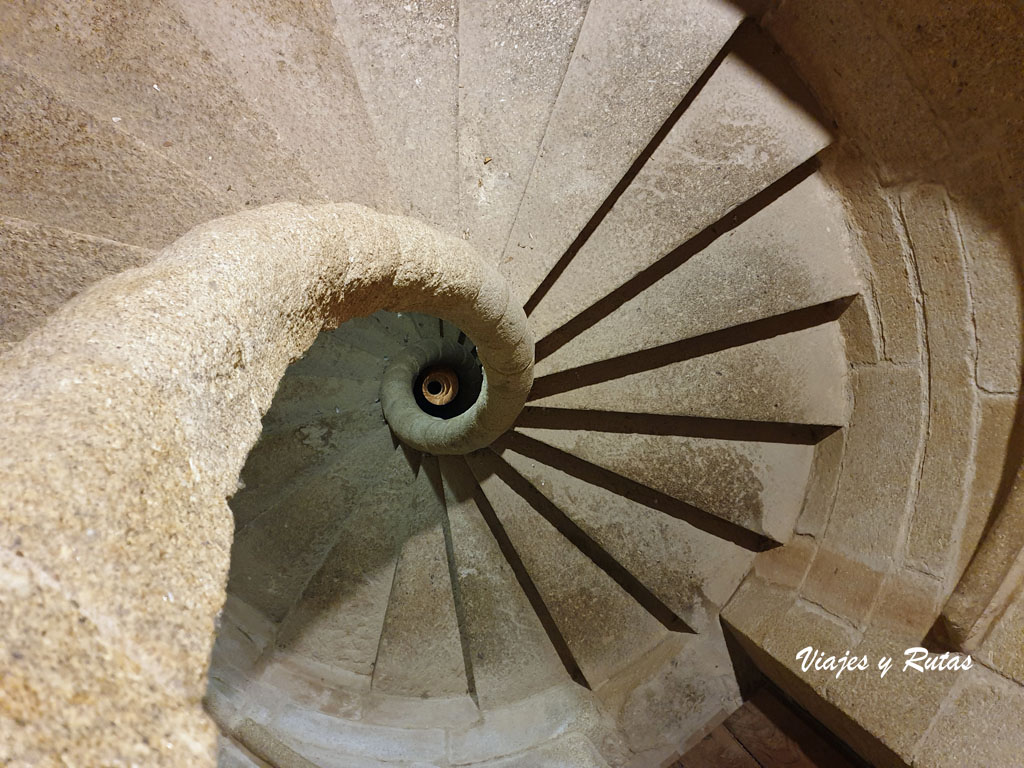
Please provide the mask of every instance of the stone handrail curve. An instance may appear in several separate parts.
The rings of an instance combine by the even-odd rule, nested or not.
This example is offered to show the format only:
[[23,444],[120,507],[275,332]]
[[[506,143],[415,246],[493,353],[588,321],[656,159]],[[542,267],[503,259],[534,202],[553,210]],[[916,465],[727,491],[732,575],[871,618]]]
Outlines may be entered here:
[[[304,353],[321,331],[381,309],[421,312],[443,318],[463,330],[477,345],[492,397],[478,399],[476,416],[463,422],[461,435],[443,434],[442,445],[479,446],[512,424],[532,384],[533,346],[524,314],[499,273],[464,242],[411,219],[382,214],[354,204],[303,205],[284,202],[214,220],[187,233],[148,264],[102,280],[66,304],[45,325],[0,357],[0,485],[4,490],[0,535],[5,547],[0,572],[0,603],[8,607],[5,641],[22,648],[39,690],[10,708],[40,728],[65,726],[72,711],[87,733],[103,733],[86,763],[113,760],[130,737],[107,725],[115,721],[130,729],[144,749],[171,749],[205,763],[216,733],[201,708],[215,619],[222,606],[233,531],[227,500],[237,489],[240,472],[287,366]],[[42,627],[78,626],[47,635],[80,690],[119,688],[118,697],[92,695],[90,708],[76,704],[66,679],[46,681],[47,659],[31,659]],[[42,591],[45,617],[20,613],[27,590]],[[123,669],[110,661],[111,654],[131,660]],[[34,748],[12,743],[13,754]]]

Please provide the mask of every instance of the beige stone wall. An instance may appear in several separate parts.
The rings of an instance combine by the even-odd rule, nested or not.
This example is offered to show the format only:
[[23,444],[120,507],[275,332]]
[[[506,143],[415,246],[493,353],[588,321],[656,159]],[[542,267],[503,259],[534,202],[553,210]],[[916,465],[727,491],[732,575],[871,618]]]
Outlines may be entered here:
[[[850,427],[820,444],[816,461],[817,484],[807,497],[795,540],[778,552],[764,553],[723,616],[764,671],[877,765],[1017,765],[1020,747],[1015,726],[1024,716],[1020,650],[1024,633],[1017,554],[1024,545],[1020,495],[1012,492],[1020,464],[1022,187],[1020,63],[1024,58],[1021,10],[1011,2],[877,4],[852,0],[772,3],[763,21],[835,120],[843,139],[824,156],[823,171],[845,199],[851,229],[859,242],[859,268],[870,290],[843,318],[853,386],[854,408]],[[953,637],[933,631],[927,643],[963,641],[956,628],[986,615],[973,670],[961,673],[849,674],[837,681],[829,673],[801,671],[794,654],[809,644],[836,654],[898,655],[928,636],[966,569],[967,574],[941,625],[953,625]],[[996,534],[999,553],[978,554]]]

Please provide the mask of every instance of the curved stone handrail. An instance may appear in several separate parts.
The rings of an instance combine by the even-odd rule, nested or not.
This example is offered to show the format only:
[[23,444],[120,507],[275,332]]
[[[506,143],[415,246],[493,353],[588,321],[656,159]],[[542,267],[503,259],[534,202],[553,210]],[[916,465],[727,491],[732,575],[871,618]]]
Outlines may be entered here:
[[[488,436],[509,427],[532,383],[533,349],[523,310],[512,301],[504,279],[463,242],[409,219],[384,215],[356,205],[276,204],[209,222],[182,237],[148,265],[103,280],[70,302],[0,361],[0,487],[5,488],[0,535],[20,556],[0,562],[0,596],[7,644],[24,649],[26,693],[9,705],[15,717],[39,724],[39,733],[54,733],[73,720],[82,731],[68,735],[84,762],[99,764],[123,752],[127,731],[146,749],[208,756],[216,733],[200,708],[215,618],[222,605],[232,537],[232,518],[226,504],[286,366],[308,348],[320,331],[381,309],[423,312],[451,321],[476,342],[492,396],[480,398],[457,443],[479,447],[487,438],[469,434],[485,423]],[[112,685],[119,695],[77,696]],[[32,752],[32,743],[10,745],[16,754]],[[31,730],[21,729],[15,738],[32,740]]]

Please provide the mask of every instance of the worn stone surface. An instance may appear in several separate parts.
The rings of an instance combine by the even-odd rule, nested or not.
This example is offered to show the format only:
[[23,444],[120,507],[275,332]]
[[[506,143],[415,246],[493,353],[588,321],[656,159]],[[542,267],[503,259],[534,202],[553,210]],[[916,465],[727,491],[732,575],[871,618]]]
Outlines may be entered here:
[[959,556],[957,564],[957,576],[962,575],[981,539],[986,526],[999,511],[996,507],[997,498],[1007,470],[1007,462],[1012,462],[1012,457],[1009,453],[1009,444],[1019,404],[1017,397],[1010,395],[990,395],[983,392],[978,395],[979,409],[979,419],[974,461],[974,475],[971,482],[967,518],[961,535]]
[[[1020,763],[1019,724],[1024,716],[1024,698],[1020,687],[980,666],[966,674],[939,712],[926,735],[915,749],[915,762],[944,768],[968,764],[1010,768]],[[968,722],[971,726],[965,728],[963,724]]]
[[0,341],[16,342],[42,323],[44,318],[91,283],[107,275],[148,262],[154,255],[153,251],[105,239],[92,237],[12,217],[0,217],[0,307]]
[[903,192],[901,202],[920,279],[927,337],[928,371],[928,439],[923,456],[919,491],[908,536],[907,557],[913,564],[936,577],[950,579],[955,568],[959,533],[966,515],[966,497],[977,417],[975,412],[977,396],[972,373],[973,329],[963,255],[957,230],[944,193],[936,187],[914,187]]
[[882,364],[855,370],[851,375],[854,403],[835,501],[824,539],[829,546],[878,570],[882,570],[898,555],[901,535],[907,521],[909,500],[915,486],[919,448],[924,427],[922,408],[922,376],[917,368]]
[[[530,317],[538,334],[545,335],[582,310],[754,195],[828,144],[831,136],[808,111],[813,102],[767,41],[751,25],[738,34],[734,46],[598,227],[575,256]],[[840,265],[843,257],[841,244],[836,250]],[[815,226],[829,228],[830,223],[821,220]],[[803,258],[792,261],[796,272]],[[833,279],[842,280],[842,267]],[[840,229],[834,218],[830,226]]]
[[489,475],[488,466],[481,458],[471,455],[468,460],[490,503],[555,621],[560,632],[591,687],[597,687],[618,671],[640,658],[660,641],[667,630],[624,590],[496,476]]
[[[629,392],[629,410],[633,412],[688,415],[702,417],[748,420],[781,421],[806,424],[837,425],[846,423],[848,413],[847,374],[841,338],[836,322],[725,349],[638,373],[618,376],[604,382],[576,388],[532,401],[530,405],[616,411],[623,407],[623,390]],[[558,374],[559,379],[572,383],[579,380],[575,373]],[[534,395],[546,385],[545,377],[537,376]]]
[[[596,431],[552,430],[520,428],[520,432],[751,530],[784,541],[789,538],[803,499],[813,448],[806,446],[717,440],[671,436],[613,433]],[[672,474],[659,471],[664,466],[674,467]]]
[[858,626],[862,625],[881,585],[883,574],[874,571],[855,560],[823,547],[818,549],[800,591],[801,597],[820,606]]
[[468,649],[468,657],[478,703],[485,710],[517,701],[568,679],[566,672],[542,626],[495,541],[472,497],[475,479],[460,459],[442,458],[440,464],[443,473],[448,516],[450,523],[461,627]]
[[442,491],[431,486],[425,471],[421,471],[412,485],[414,492],[410,497],[411,512],[422,520],[421,528],[404,541],[398,561],[373,673],[373,688],[380,691],[424,698],[467,694],[467,675],[460,637],[447,551],[444,514]]
[[345,46],[334,34],[334,12],[328,0],[282,4],[274,1],[197,3],[186,0],[160,0],[172,4],[187,21],[191,31],[231,77],[234,85],[273,127],[282,144],[297,156],[317,189],[334,202],[352,201],[389,210],[391,191],[376,135],[357,82],[355,64]]
[[692,528],[684,522],[509,451],[502,451],[502,457],[608,553],[695,629],[705,631],[713,621],[721,604],[732,594],[748,568],[752,555],[733,544]]
[[[855,294],[859,284],[849,258],[850,247],[841,208],[816,174],[807,179],[648,288],[537,364],[540,374],[641,350]],[[608,263],[598,269],[594,263],[567,276],[550,295],[562,294],[561,299],[542,303],[530,317],[538,337],[553,325],[544,319],[554,311],[561,322],[592,302],[572,303],[566,293],[597,299],[584,288],[591,283],[600,283],[610,289],[615,269],[634,268],[623,281],[648,263],[607,259],[607,253],[632,253],[628,248],[608,245],[598,250]],[[673,225],[680,221],[678,214],[657,219]],[[794,220],[807,222],[806,226],[794,226]]]
[[1010,602],[1005,611],[993,625],[977,654],[986,664],[1004,675],[1024,685],[1024,589],[1019,589]]
[[459,81],[458,97],[460,230],[485,257],[497,261],[504,251],[510,231],[539,152],[544,134],[589,3],[583,0],[541,5],[524,0],[503,0],[499,3],[460,3],[458,18]]
[[0,121],[5,127],[4,151],[0,155],[0,213],[142,247],[158,248],[166,245],[193,227],[238,207],[227,194],[212,189],[203,178],[194,175],[120,129],[111,119],[88,113],[6,60],[0,62],[0,87],[5,95],[0,105]]
[[331,0],[334,33],[344,44],[379,147],[381,162],[396,189],[395,201],[401,213],[417,217],[454,234],[458,228],[458,93],[459,59],[457,27],[458,0],[424,0],[414,3],[399,4],[374,0]]
[[[324,558],[322,567],[311,579],[282,626],[279,641],[281,646],[294,653],[359,674],[368,675],[373,671],[386,612],[394,583],[396,563],[404,541],[422,531],[427,523],[409,514],[415,510],[414,496],[409,486],[414,478],[401,451],[392,449],[392,459],[372,462],[373,473],[390,472],[397,479],[393,487],[366,492],[362,487],[368,480],[365,476],[352,479],[356,489],[348,498],[347,517],[339,527],[336,542]],[[385,432],[380,439],[391,444]]]
[[591,1],[542,142],[539,158],[526,189],[502,259],[502,269],[513,283],[518,301],[525,302],[582,229],[741,21],[741,13],[729,4],[706,0],[666,4],[624,4],[611,0]]
[[842,429],[828,435],[815,446],[811,469],[811,474],[807,482],[807,490],[802,508],[795,526],[795,532],[819,537],[823,534],[836,500],[837,486],[839,481],[848,430]]
[[245,98],[211,50],[203,46],[173,3],[156,0],[130,6],[108,1],[81,6],[52,3],[8,3],[0,13],[5,53],[38,75],[64,97],[102,121],[117,119],[117,126],[203,180],[239,208],[287,200],[310,200],[321,195],[295,156],[282,146],[277,134]]
[[862,251],[863,273],[870,292],[866,297],[870,304],[868,310],[877,315],[884,359],[897,364],[916,363],[924,358],[923,321],[918,300],[917,278],[899,211],[898,202],[894,200],[890,191],[879,188],[863,157],[847,144],[839,144],[827,155],[822,174],[842,190],[856,249]]

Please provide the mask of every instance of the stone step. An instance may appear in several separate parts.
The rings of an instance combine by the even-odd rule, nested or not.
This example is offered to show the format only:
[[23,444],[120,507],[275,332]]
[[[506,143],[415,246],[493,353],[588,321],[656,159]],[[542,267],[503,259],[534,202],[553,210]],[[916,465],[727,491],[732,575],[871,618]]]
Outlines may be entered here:
[[389,332],[373,317],[360,317],[350,319],[340,326],[336,332],[348,345],[375,355],[379,358],[390,357],[402,351],[407,346],[404,342]]
[[396,695],[426,698],[468,695],[471,691],[454,597],[449,547],[450,535],[435,459],[427,456],[416,477],[411,483],[412,494],[406,514],[412,529],[402,543],[372,679],[373,690]]
[[483,491],[498,525],[508,537],[515,553],[539,592],[544,604],[557,626],[557,630],[590,688],[595,689],[640,659],[665,638],[669,631],[629,593],[547,521],[516,491],[495,474],[503,461],[490,451],[483,451],[469,456],[467,460]]
[[[378,482],[372,482],[351,497],[350,513],[342,524],[337,541],[282,624],[278,639],[279,647],[296,655],[362,676],[368,691],[377,656],[389,601],[395,579],[397,561],[404,542],[420,530],[422,522],[409,514],[415,509],[413,475],[401,450],[395,450],[391,458],[377,464]],[[380,482],[380,477],[388,477],[388,482]]]
[[829,144],[832,136],[813,114],[813,101],[765,36],[748,23],[731,40],[728,53],[621,196],[610,209],[531,314],[531,323],[539,336],[546,335],[586,307],[624,283],[737,206],[768,187]]
[[344,42],[380,148],[380,156],[397,194],[396,203],[401,213],[425,220],[453,234],[458,229],[457,157],[458,25],[458,1],[446,0],[407,4],[372,0],[333,0],[336,37]]
[[10,61],[0,59],[0,91],[5,94],[0,106],[0,120],[5,132],[5,150],[0,155],[0,215],[45,222],[49,225],[146,248],[161,248],[198,224],[230,212],[235,208],[231,198],[210,188],[207,183],[120,129],[109,117],[101,118],[78,107]]
[[397,313],[381,311],[374,314],[372,318],[378,322],[383,329],[403,345],[416,342],[420,337],[417,326],[410,313],[402,312]]
[[459,609],[462,634],[465,642],[478,706],[485,711],[510,704],[570,679],[556,651],[493,536],[476,502],[480,489],[464,460],[458,457],[439,457],[454,559],[456,604]]
[[91,236],[10,216],[0,216],[0,308],[0,343],[18,341],[44,322],[45,318],[62,304],[102,277],[147,263],[156,255],[154,251],[120,242]]
[[[843,337],[835,321],[769,337],[779,328],[762,326],[740,329],[743,333],[698,337],[649,355],[644,353],[576,369],[571,369],[535,379],[532,405],[591,410],[617,411],[627,408],[630,412],[819,425],[845,425],[850,407]],[[809,313],[796,319],[814,322],[820,319],[820,314]],[[667,359],[683,357],[682,361],[658,365]],[[761,335],[767,338],[729,346]],[[630,367],[643,370],[629,374]],[[720,348],[704,355],[707,348]]]
[[431,339],[435,340],[441,337],[441,322],[438,318],[418,313],[407,313],[415,326],[419,339]]
[[129,7],[114,0],[72,5],[46,0],[29,4],[7,3],[0,10],[6,55],[40,77],[68,99],[103,122],[119,117],[118,126],[231,199],[234,209],[283,200],[305,200],[322,197],[295,156],[282,146],[275,132],[234,85],[230,74],[197,38],[173,3],[155,1]]
[[352,65],[344,44],[333,35],[335,12],[329,0],[313,0],[284,8],[267,0],[243,3],[196,3],[189,0],[168,0],[187,19],[192,31],[232,77],[233,83],[302,163],[313,183],[333,201],[350,201],[387,209],[391,193],[388,178]]
[[381,477],[400,476],[408,471],[404,455],[394,447],[389,430],[385,425],[353,446],[348,462],[342,457],[301,484],[291,482],[274,504],[237,530],[234,541],[228,591],[258,609],[273,621],[281,621],[342,536],[345,522],[352,513],[367,503],[367,497],[387,497],[379,482]]
[[379,382],[372,379],[358,380],[342,376],[328,377],[309,377],[289,372],[280,381],[272,406],[264,418],[264,427],[275,431],[285,426],[298,428],[315,421],[326,424],[337,418],[343,425],[345,421],[344,415],[353,410],[362,413],[372,404],[379,394]]
[[241,487],[232,500],[236,523],[240,527],[264,511],[280,493],[289,493],[288,486],[307,475],[312,478],[320,472],[327,471],[338,461],[348,461],[364,437],[386,426],[380,406],[371,402],[336,414],[332,412],[300,422],[293,421],[272,427],[267,423],[258,442],[252,448],[241,473]]
[[[814,454],[814,446],[806,444],[785,444],[744,440],[722,440],[676,435],[628,434],[600,431],[600,415],[594,415],[587,430],[521,428],[517,431],[526,436],[747,529],[780,541],[788,540],[803,504],[804,493]],[[672,467],[672,472],[663,472],[664,467]],[[587,416],[579,414],[581,422]],[[660,415],[652,418],[664,420]]]
[[502,0],[488,3],[462,3],[458,20],[459,80],[458,98],[460,231],[484,257],[497,263],[502,255],[534,164],[588,6],[587,0],[571,0],[547,6],[526,0]]
[[747,571],[754,554],[732,543],[692,527],[680,520],[510,450],[498,451],[503,459],[551,502],[552,506],[568,520],[567,527],[576,527],[640,582],[695,631],[704,633],[711,622],[717,621],[718,610],[731,595]]
[[[819,175],[813,174],[692,257],[685,248],[678,257],[669,256],[658,265],[659,272],[646,279],[627,281],[625,290],[614,291],[538,344],[539,375],[673,342],[746,322],[762,319],[858,293],[862,288],[851,261],[851,246],[842,206]],[[577,281],[582,301],[575,305],[576,311],[584,310],[593,294]],[[557,317],[558,322],[569,317],[565,312]],[[530,320],[540,322],[538,315]]]
[[352,332],[345,323],[337,329],[319,335],[303,356],[289,367],[288,372],[309,377],[318,377],[331,378],[340,376],[356,381],[379,381],[386,364],[385,356],[353,345],[347,340]]
[[513,287],[513,294],[525,303],[597,211],[743,19],[741,11],[729,3],[716,0],[685,0],[678,2],[623,3],[618,0],[593,0],[589,5],[541,145],[502,258],[501,267]]

